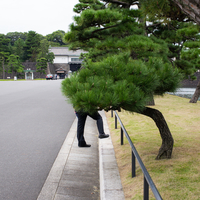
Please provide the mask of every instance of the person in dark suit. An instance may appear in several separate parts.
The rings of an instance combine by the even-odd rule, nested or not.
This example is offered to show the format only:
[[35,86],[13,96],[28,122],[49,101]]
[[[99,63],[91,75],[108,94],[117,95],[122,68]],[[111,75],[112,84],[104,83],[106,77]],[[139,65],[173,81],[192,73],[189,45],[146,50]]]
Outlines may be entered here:
[[109,136],[109,135],[104,133],[103,122],[101,115],[97,112],[93,113],[95,114],[90,114],[85,112],[79,111],[75,111],[76,113],[77,119],[78,117],[77,132],[78,146],[81,147],[90,147],[91,145],[86,143],[84,136],[84,129],[87,116],[89,116],[95,120],[96,120],[97,124],[98,131],[99,133],[99,138],[101,139],[110,137]]

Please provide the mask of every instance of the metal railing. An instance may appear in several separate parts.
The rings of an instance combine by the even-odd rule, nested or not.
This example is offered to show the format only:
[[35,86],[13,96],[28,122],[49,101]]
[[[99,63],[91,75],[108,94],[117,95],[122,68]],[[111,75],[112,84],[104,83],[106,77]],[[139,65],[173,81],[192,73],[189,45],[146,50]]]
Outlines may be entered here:
[[[144,176],[144,182],[143,195],[143,199],[145,200],[149,200],[149,185],[153,193],[156,200],[162,200],[162,198],[159,193],[154,183],[149,174],[140,157],[128,134],[123,124],[116,111],[114,111],[115,113],[115,129],[117,129],[117,118],[121,126],[121,145],[125,144],[124,143],[124,140],[123,135],[125,134],[126,137],[131,147],[132,151],[132,178],[136,176],[136,158],[142,171]],[[111,109],[111,117],[113,117],[113,112]]]

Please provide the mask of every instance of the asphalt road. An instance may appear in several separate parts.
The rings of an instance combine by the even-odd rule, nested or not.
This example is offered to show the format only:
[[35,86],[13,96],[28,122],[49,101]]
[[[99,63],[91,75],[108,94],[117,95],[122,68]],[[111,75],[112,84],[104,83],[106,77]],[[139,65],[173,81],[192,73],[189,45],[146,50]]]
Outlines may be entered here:
[[49,80],[47,81],[10,81],[6,82],[0,81],[0,200],[36,200],[61,147],[72,124],[75,118],[75,115],[72,106],[67,103],[65,98],[61,93],[61,80]]

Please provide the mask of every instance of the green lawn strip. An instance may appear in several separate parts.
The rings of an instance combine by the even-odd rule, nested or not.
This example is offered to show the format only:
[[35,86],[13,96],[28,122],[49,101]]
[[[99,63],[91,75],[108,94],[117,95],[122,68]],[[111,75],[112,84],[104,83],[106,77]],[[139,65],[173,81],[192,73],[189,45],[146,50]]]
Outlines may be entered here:
[[[10,79],[0,79],[0,81],[26,81],[26,79],[16,79],[18,80]],[[47,80],[43,78],[44,79],[41,78],[37,78],[39,79],[32,79],[35,80]]]
[[[200,139],[200,106],[199,102],[195,104],[189,103],[189,99],[179,97],[171,95],[164,95],[164,97],[155,97],[155,106],[152,107],[159,110],[163,113],[174,139],[174,145],[172,159],[155,160],[155,158],[161,145],[161,140],[158,129],[153,121],[148,117],[123,111],[118,113],[137,150],[159,191],[163,199],[178,200],[186,199],[191,200],[189,199],[197,200],[200,196],[200,147],[199,143]],[[110,130],[118,164],[124,192],[127,200],[136,200],[143,199],[143,175],[137,163],[136,164],[136,178],[131,178],[131,150],[127,140],[124,138],[124,145],[120,146],[120,126],[118,123],[118,129],[115,129],[114,124],[114,118],[110,118],[111,114],[109,111],[107,114],[107,118]],[[152,193],[150,191],[150,199],[155,199]]]

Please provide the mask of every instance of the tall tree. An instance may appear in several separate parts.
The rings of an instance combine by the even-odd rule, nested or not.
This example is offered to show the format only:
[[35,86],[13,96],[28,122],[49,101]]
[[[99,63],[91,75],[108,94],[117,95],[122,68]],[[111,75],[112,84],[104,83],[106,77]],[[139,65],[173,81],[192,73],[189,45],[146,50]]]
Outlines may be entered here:
[[45,57],[46,57],[46,56],[48,52],[49,46],[49,42],[46,38],[42,40],[41,39],[40,46],[40,52],[38,56],[38,58]]
[[24,49],[25,41],[23,39],[19,38],[19,39],[15,41],[13,48],[15,56],[16,55],[18,55],[20,60],[22,61],[24,52],[23,47]]
[[[199,44],[200,35],[199,37],[200,26],[194,23],[194,18],[188,18],[190,17],[187,13],[185,14],[183,13],[181,8],[174,3],[174,1],[164,0],[157,1],[153,0],[140,0],[143,2],[142,7],[143,11],[146,15],[148,21],[153,21],[153,24],[146,26],[148,33],[154,34],[156,37],[160,37],[168,42],[170,53],[169,57],[174,64],[181,69],[184,75],[185,79],[189,79],[193,80],[197,78],[193,74],[200,68],[199,63],[199,54],[200,42]],[[200,95],[200,81],[199,81],[196,88],[195,92],[190,101],[190,103],[196,103]],[[183,5],[184,4],[189,1],[183,1]],[[191,6],[192,4],[188,5]]]
[[41,74],[45,74],[45,73],[47,69],[47,59],[45,58],[39,58],[41,59],[37,59],[36,70],[38,72]]
[[5,79],[5,62],[9,55],[9,53],[7,52],[2,52],[4,51],[0,52],[0,62],[2,67],[0,71],[2,71],[3,75],[3,79]]
[[4,34],[0,34],[0,54],[1,66],[1,70],[3,74],[3,79],[5,79],[5,62],[8,57],[8,56],[10,53],[9,45],[10,39],[6,38]]
[[76,110],[83,110],[87,112],[92,112],[103,109],[108,110],[115,109],[119,110],[122,108],[129,111],[142,114],[152,118],[159,129],[162,140],[162,144],[156,158],[159,159],[163,157],[171,158],[173,146],[173,138],[165,120],[161,112],[146,106],[147,102],[151,99],[152,94],[161,95],[168,91],[173,91],[178,87],[180,79],[180,75],[177,69],[171,65],[167,56],[169,51],[167,45],[164,41],[153,36],[147,37],[145,32],[142,14],[139,9],[132,9],[132,5],[138,5],[138,1],[134,0],[130,1],[125,1],[105,0],[101,1],[97,0],[79,0],[80,4],[75,5],[74,11],[81,14],[74,17],[75,23],[71,25],[70,30],[65,37],[66,41],[71,42],[70,49],[83,49],[89,52],[84,57],[84,65],[82,70],[71,78],[67,79],[62,82],[62,90]]
[[38,54],[40,50],[40,35],[38,34],[34,31],[29,31],[27,35],[27,38],[25,42],[24,49],[24,54],[23,59],[24,61],[29,60],[33,62],[35,62]]
[[23,72],[24,71],[24,67],[21,63],[20,58],[19,60],[19,56],[12,54],[11,54],[8,59],[8,65],[9,67],[8,72],[13,74],[13,73],[17,73],[17,75]]
[[64,41],[64,38],[65,32],[61,30],[57,30],[59,31],[56,31],[51,34],[46,35],[47,40],[50,41],[52,46],[56,45],[57,46],[61,46],[66,45]]
[[10,44],[13,46],[16,41],[20,38],[21,40],[25,41],[27,37],[27,33],[25,32],[26,33],[18,32],[10,32],[6,34],[6,38],[10,39]]

